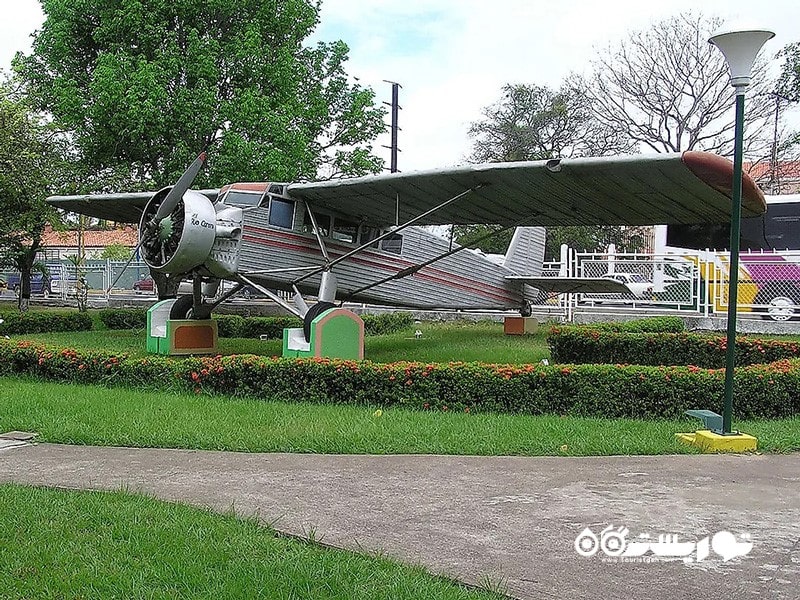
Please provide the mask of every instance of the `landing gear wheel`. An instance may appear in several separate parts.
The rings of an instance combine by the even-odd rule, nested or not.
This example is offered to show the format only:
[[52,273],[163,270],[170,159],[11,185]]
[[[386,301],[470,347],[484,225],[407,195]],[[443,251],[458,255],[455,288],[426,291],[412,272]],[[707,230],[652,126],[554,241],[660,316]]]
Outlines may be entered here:
[[334,303],[326,302],[318,302],[310,307],[303,320],[303,329],[306,342],[310,341],[310,330],[312,321],[319,315],[327,310],[335,307]]
[[771,300],[767,309],[767,312],[770,318],[775,321],[789,321],[795,314],[795,303],[791,298],[784,296],[778,296]]
[[524,317],[530,317],[532,314],[532,305],[529,301],[525,300],[523,304],[519,311],[521,316]]
[[170,313],[170,320],[185,320],[190,319],[201,320],[210,318],[211,310],[206,306],[201,306],[199,311],[194,311],[194,306],[193,295],[187,294],[179,296],[172,306]]

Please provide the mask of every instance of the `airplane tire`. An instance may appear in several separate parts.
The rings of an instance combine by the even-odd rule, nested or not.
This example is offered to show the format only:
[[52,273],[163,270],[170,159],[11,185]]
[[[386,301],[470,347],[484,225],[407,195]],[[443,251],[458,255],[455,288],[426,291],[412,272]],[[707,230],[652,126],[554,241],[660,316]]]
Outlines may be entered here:
[[526,300],[525,300],[519,312],[522,317],[530,317],[532,314],[532,306],[530,302]]
[[306,342],[310,342],[310,330],[312,321],[323,312],[336,306],[332,303],[328,302],[318,302],[310,307],[303,320],[303,331]]
[[178,298],[172,306],[170,310],[170,320],[182,320],[194,318],[193,314],[193,295],[189,294],[179,296]]

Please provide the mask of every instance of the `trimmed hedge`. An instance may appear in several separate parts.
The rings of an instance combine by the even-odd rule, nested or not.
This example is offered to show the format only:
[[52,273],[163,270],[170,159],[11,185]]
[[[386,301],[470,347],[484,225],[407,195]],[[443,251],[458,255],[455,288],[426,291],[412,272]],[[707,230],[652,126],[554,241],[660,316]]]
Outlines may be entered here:
[[685,325],[682,318],[675,316],[663,316],[661,317],[651,317],[620,322],[600,322],[583,326],[599,329],[606,331],[636,333],[643,333],[647,332],[651,333],[668,332],[677,333],[685,331]]
[[[223,315],[214,315],[218,323],[218,332],[221,337],[256,338],[266,335],[270,339],[281,339],[284,328],[295,327],[302,327],[302,320],[292,316],[260,317],[244,317],[237,315]],[[365,333],[369,335],[378,335],[392,333],[412,326],[414,322],[413,316],[405,311],[378,315],[362,315],[365,327]],[[146,309],[130,308],[101,309],[99,317],[108,329],[142,329],[146,327]]]
[[[0,340],[0,375],[28,374],[39,378],[85,384],[106,384],[289,401],[410,407],[420,409],[568,415],[614,418],[679,418],[689,408],[716,410],[722,404],[724,371],[694,367],[669,367],[594,365],[519,366],[460,363],[441,364],[399,363],[388,364],[320,359],[273,359],[249,355],[178,359],[166,357],[131,358],[123,354],[50,348],[27,341]],[[800,414],[800,360],[782,361],[737,369],[735,409],[738,418],[780,418]]]
[[99,318],[108,329],[116,330],[127,329],[142,329],[146,328],[147,322],[147,315],[146,310],[137,308],[112,308],[110,309],[103,309],[99,311]]
[[[727,343],[726,337],[703,334],[681,333],[620,333],[592,327],[571,327],[553,327],[547,338],[553,361],[558,363],[599,364],[678,365],[692,365],[705,368],[721,368],[725,366]],[[739,337],[736,341],[736,366],[769,363],[780,360],[800,357],[800,343]]]
[[0,335],[40,333],[71,331],[84,331],[92,329],[92,317],[88,314],[75,311],[49,311],[29,311],[23,312],[15,311],[0,313],[0,317],[4,322],[0,324]]

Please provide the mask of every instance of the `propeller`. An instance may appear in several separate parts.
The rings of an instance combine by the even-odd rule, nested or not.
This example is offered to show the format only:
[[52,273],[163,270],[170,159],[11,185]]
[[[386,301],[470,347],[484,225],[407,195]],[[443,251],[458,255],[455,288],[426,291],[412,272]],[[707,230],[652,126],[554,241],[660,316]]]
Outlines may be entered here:
[[[140,239],[130,257],[106,291],[106,296],[117,283],[133,260],[138,254],[143,245],[148,245],[151,249],[154,243],[158,243],[158,231],[162,221],[173,213],[178,206],[183,196],[189,189],[207,159],[207,152],[202,152],[191,164],[181,176],[176,183],[168,192],[158,207],[154,216],[145,226],[144,230],[140,232]],[[176,244],[174,240],[166,239],[163,243],[160,251],[162,261],[167,250],[166,243]],[[182,224],[183,214],[179,218]]]
[[186,191],[188,190],[204,164],[207,156],[206,152],[202,152],[193,162],[181,176],[176,183],[170,190],[159,206],[157,211],[151,222],[156,224],[173,212]]

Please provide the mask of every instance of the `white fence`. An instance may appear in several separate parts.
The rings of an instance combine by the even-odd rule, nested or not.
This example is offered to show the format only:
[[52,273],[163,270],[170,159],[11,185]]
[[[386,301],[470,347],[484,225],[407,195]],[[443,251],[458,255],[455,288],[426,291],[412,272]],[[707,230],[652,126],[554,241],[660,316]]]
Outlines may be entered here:
[[[728,252],[690,252],[662,254],[631,254],[579,252],[566,248],[562,253],[562,262],[544,264],[542,276],[581,277],[612,277],[624,283],[630,292],[615,294],[549,294],[542,297],[536,311],[560,316],[563,320],[572,321],[576,313],[588,313],[618,315],[676,314],[707,317],[726,316],[728,307],[729,273]],[[800,252],[743,252],[740,256],[737,311],[743,317],[765,317],[779,322],[800,316]]]

